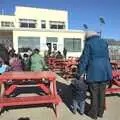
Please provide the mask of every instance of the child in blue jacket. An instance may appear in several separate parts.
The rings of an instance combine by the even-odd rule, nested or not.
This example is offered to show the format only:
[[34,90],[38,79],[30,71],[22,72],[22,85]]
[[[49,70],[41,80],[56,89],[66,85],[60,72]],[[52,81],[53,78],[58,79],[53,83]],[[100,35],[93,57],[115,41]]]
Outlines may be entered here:
[[73,113],[76,114],[77,109],[79,111],[81,115],[83,115],[85,110],[85,106],[86,92],[88,87],[87,86],[87,85],[84,80],[79,80],[75,79],[71,85],[72,85],[72,89],[73,103]]

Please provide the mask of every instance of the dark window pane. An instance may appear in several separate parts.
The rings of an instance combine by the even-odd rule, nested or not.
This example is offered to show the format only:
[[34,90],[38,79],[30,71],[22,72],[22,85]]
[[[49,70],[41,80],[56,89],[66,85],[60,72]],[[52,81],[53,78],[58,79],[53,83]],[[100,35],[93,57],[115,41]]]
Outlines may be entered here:
[[57,25],[51,25],[50,28],[53,29],[57,29]]
[[64,41],[64,47],[68,50],[66,51],[72,52],[73,50],[73,42],[72,38],[65,38]]
[[36,24],[32,23],[29,23],[29,28],[36,28]]
[[41,24],[41,28],[46,28],[46,24]]
[[73,52],[80,52],[81,50],[81,39],[71,38],[64,38],[64,47],[68,50],[66,51]]
[[20,27],[28,27],[28,23],[20,23]]
[[75,52],[80,52],[81,50],[81,40],[79,39],[73,39],[73,48]]
[[64,25],[58,25],[58,29],[64,29]]

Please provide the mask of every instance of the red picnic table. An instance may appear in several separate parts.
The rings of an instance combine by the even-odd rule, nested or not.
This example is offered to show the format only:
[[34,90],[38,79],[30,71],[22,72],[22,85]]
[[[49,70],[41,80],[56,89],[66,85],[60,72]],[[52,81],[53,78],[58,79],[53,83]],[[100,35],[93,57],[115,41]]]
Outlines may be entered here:
[[[109,93],[120,93],[120,70],[113,70],[112,73],[113,78],[111,82],[112,82],[111,86],[110,87],[106,89],[106,93],[108,94]],[[113,88],[113,86],[114,86],[114,87]]]
[[[52,72],[48,71],[36,72],[17,72],[13,71],[15,72],[7,72],[1,75],[0,76],[0,85],[2,90],[2,85],[6,84],[4,83],[9,83],[9,81],[13,81],[11,85],[9,87],[5,88],[3,92],[1,92],[0,99],[0,107],[1,109],[8,106],[26,105],[44,104],[45,103],[52,103],[55,108],[56,115],[58,115],[58,107],[57,107],[60,102],[61,102],[61,98],[57,95],[56,84],[56,75]],[[21,87],[25,89],[27,87],[32,87],[36,87],[43,90],[45,94],[43,95],[31,96],[27,96],[17,97],[19,96],[13,97],[6,97],[6,95],[10,95],[12,93],[17,89],[15,88],[21,88]],[[29,82],[33,81],[36,83],[34,84],[24,84],[26,81]],[[46,83],[47,80],[47,85]],[[21,84],[22,82],[23,84]]]

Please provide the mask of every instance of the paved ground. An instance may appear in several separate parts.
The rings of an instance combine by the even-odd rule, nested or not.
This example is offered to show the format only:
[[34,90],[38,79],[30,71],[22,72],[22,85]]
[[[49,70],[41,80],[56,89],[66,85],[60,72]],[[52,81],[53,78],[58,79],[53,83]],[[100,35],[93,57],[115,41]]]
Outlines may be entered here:
[[[0,117],[0,120],[56,120],[55,117],[55,115],[52,108],[44,107],[31,107],[27,108],[15,108],[11,109],[7,112],[2,113]],[[70,82],[68,82],[58,76],[57,88],[60,88],[59,92],[63,99],[64,99],[60,106],[60,116],[59,120],[92,120],[91,118],[85,115],[81,116],[78,112],[76,115],[73,115],[69,108],[69,104],[71,101],[71,90],[69,86]],[[105,111],[104,118],[100,119],[103,120],[120,120],[120,96],[114,95],[116,96],[111,96],[107,97],[106,102],[107,100],[107,110]],[[22,118],[26,118],[26,117],[30,119],[19,119]]]

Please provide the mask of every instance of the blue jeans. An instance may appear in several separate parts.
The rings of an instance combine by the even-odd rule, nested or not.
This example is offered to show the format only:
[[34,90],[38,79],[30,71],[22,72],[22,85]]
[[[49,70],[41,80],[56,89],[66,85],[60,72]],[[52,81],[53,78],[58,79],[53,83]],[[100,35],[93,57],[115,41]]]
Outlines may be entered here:
[[81,114],[84,114],[85,108],[85,100],[81,100],[83,101],[79,100],[79,101],[74,99],[73,100],[73,107],[76,112],[78,109]]

